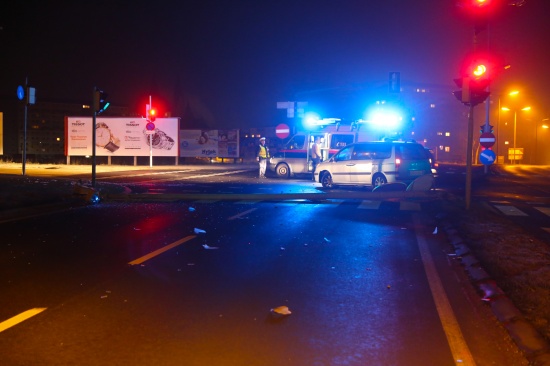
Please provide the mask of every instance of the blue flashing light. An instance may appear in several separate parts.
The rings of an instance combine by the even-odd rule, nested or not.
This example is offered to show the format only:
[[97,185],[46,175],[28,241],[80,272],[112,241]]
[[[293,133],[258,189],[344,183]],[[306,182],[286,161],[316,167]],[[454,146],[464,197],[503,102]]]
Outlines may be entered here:
[[318,122],[320,119],[320,118],[316,113],[310,112],[304,116],[303,123],[304,127],[307,129],[311,128],[315,126],[318,126]]
[[376,129],[388,131],[395,131],[401,129],[403,122],[403,118],[399,112],[386,106],[382,108],[379,107],[373,110],[367,112],[368,118],[365,118],[371,126]]

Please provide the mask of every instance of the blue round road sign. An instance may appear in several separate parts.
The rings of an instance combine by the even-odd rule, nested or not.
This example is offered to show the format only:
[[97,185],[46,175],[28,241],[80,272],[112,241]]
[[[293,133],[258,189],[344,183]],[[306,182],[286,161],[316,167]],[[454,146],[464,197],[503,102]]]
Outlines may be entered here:
[[17,89],[17,96],[19,100],[23,100],[24,96],[25,96],[25,92],[23,87],[20,84]]
[[486,150],[481,151],[479,157],[480,160],[482,164],[486,165],[490,165],[494,163],[496,156],[496,155],[493,150],[488,149],[484,149]]

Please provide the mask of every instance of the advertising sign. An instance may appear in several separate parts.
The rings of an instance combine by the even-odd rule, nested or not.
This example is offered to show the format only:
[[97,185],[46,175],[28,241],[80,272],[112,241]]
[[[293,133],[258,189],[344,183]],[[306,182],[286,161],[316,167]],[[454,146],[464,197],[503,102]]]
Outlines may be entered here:
[[154,156],[163,156],[174,157],[178,156],[178,138],[179,118],[157,118],[155,122],[156,128],[148,135],[146,127],[147,121],[139,117],[129,118],[97,117],[95,129],[92,128],[93,117],[65,117],[65,156],[83,156],[92,155],[93,130],[96,134],[96,156],[150,156],[150,142]]
[[235,158],[239,157],[239,130],[180,130],[180,142],[179,151],[180,157],[208,157]]

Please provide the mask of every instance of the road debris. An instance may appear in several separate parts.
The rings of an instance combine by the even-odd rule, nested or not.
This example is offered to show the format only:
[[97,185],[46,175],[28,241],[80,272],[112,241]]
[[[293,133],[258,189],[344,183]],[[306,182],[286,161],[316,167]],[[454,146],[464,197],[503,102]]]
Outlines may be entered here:
[[292,313],[287,306],[280,306],[270,310],[272,316],[277,317],[282,317],[287,316],[292,314]]

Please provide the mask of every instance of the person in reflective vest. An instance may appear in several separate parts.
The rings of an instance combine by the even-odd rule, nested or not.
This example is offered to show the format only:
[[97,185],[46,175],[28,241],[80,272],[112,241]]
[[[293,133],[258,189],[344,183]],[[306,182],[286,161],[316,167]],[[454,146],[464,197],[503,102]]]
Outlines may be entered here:
[[265,137],[261,137],[259,141],[259,145],[258,146],[256,155],[256,159],[259,163],[259,178],[266,178],[265,175],[267,165],[267,161],[270,157],[269,149],[266,145],[266,141]]

